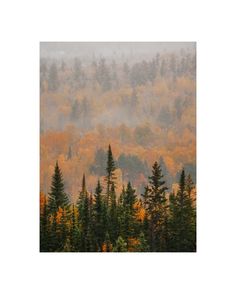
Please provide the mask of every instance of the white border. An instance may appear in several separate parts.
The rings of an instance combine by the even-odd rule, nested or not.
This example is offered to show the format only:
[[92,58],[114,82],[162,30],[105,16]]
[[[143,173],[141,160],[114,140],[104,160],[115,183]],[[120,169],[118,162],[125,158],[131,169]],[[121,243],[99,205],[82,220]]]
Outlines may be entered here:
[[[1,6],[1,60],[0,64],[1,76],[1,184],[1,254],[2,280],[1,285],[2,293],[127,293],[235,293],[233,265],[231,261],[235,256],[235,197],[234,193],[235,165],[235,96],[235,10],[232,1],[197,1],[156,1],[111,1],[106,0],[94,1],[6,1]],[[39,41],[197,41],[198,63],[198,222],[198,252],[194,254],[84,254],[38,254],[38,238],[39,144]]]

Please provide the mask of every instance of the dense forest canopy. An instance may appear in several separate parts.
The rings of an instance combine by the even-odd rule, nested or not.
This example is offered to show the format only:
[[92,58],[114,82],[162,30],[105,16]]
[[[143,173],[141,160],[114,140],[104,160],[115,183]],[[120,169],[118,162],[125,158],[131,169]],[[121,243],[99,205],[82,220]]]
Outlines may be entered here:
[[63,172],[65,184],[65,189],[71,201],[75,203],[83,174],[86,173],[86,183],[88,191],[94,191],[99,177],[103,186],[105,172],[107,147],[111,142],[115,162],[117,166],[116,173],[117,180],[116,185],[117,192],[121,193],[123,185],[127,185],[130,180],[139,194],[144,193],[144,188],[147,184],[153,162],[160,161],[170,191],[176,187],[183,167],[191,176],[194,182],[196,181],[196,143],[195,86],[196,60],[194,43],[105,43],[41,43],[40,75],[41,125],[40,129],[41,139],[41,191],[47,195],[50,191],[51,179],[57,159]]

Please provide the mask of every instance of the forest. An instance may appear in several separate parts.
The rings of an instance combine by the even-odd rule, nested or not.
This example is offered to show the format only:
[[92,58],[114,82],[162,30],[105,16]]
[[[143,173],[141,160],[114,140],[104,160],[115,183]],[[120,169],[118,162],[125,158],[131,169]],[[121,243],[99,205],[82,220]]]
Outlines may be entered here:
[[86,178],[83,174],[82,187],[75,204],[70,202],[70,198],[65,192],[62,172],[57,161],[56,163],[51,185],[51,190],[48,197],[42,194],[40,196],[40,252],[47,252],[196,252],[196,206],[195,187],[190,175],[186,175],[183,168],[179,179],[179,187],[176,193],[169,193],[162,172],[160,164],[155,162],[152,167],[152,173],[149,177],[149,182],[143,194],[138,197],[135,190],[130,182],[122,188],[119,198],[116,192],[116,178],[115,174],[116,166],[110,144],[107,153],[107,163],[105,171],[105,186],[103,187],[99,179],[94,193],[88,193],[86,186]]
[[[195,232],[196,160],[196,55],[194,43],[185,44],[165,43],[124,43],[42,43],[40,57],[40,241],[40,251],[77,251],[81,252],[90,251],[141,251],[196,251]],[[179,232],[180,223],[184,230]]]

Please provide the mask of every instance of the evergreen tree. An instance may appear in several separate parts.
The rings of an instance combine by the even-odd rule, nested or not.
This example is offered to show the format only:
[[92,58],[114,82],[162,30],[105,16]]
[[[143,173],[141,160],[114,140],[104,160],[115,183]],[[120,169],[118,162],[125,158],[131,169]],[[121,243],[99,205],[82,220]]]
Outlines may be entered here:
[[135,246],[134,251],[137,252],[148,252],[149,250],[149,246],[147,241],[143,232],[141,232],[138,239],[138,244]]
[[69,202],[69,201],[68,197],[64,191],[64,187],[63,178],[61,171],[58,165],[58,162],[56,162],[53,178],[52,176],[51,192],[49,194],[49,210],[51,213],[55,213],[58,209],[59,207],[64,208],[68,206]]
[[65,208],[63,209],[61,209],[61,215],[60,220],[58,224],[57,234],[58,236],[58,242],[57,251],[64,251],[64,248],[66,244],[67,240],[68,233],[67,222],[67,212]]
[[126,252],[128,251],[127,246],[127,244],[121,236],[119,236],[113,249],[113,252]]
[[112,250],[112,245],[110,239],[109,233],[107,231],[105,235],[104,250],[103,251],[107,252],[111,252]]
[[180,176],[179,187],[177,195],[172,194],[170,200],[170,233],[171,231],[170,238],[170,251],[187,252],[191,252],[196,251],[196,222],[195,209],[193,206],[193,201],[190,196],[186,186],[186,182],[185,173],[184,169],[183,169]]
[[107,202],[108,206],[110,204],[111,196],[111,188],[113,184],[115,188],[115,181],[116,177],[115,176],[115,172],[116,168],[110,144],[109,143],[107,158],[107,163],[106,172],[107,174],[105,178],[107,185]]
[[57,218],[57,214],[58,213],[54,212],[51,217],[50,233],[49,251],[53,252],[58,251],[58,231]]
[[194,188],[194,184],[192,178],[190,174],[188,174],[186,181],[186,190],[188,197],[191,197],[192,192]]
[[70,235],[70,247],[72,252],[75,252],[79,250],[79,235],[78,222],[76,218],[75,209],[76,209],[73,203],[72,208],[71,218]]
[[97,185],[95,192],[95,193],[94,214],[93,212],[94,220],[94,226],[95,236],[97,247],[97,251],[101,251],[102,249],[102,245],[105,237],[104,228],[103,206],[102,199],[102,189],[99,179]]
[[151,251],[166,251],[166,241],[164,237],[165,224],[167,211],[167,205],[166,192],[167,188],[164,180],[162,180],[163,177],[160,165],[156,161],[152,168],[152,176],[149,177],[149,186],[145,188],[144,198],[145,206],[146,210],[148,214],[148,231],[150,246]]
[[136,201],[137,195],[136,197],[135,191],[132,187],[130,182],[128,182],[123,201],[123,226],[121,226],[121,233],[128,246],[130,246],[129,241],[130,238],[135,238],[137,234],[137,229],[138,223],[136,220],[136,215],[135,217],[136,211],[134,205]]
[[79,251],[80,251],[84,252],[89,251],[90,245],[90,240],[89,233],[90,227],[89,229],[90,223],[90,208],[88,192],[87,193],[86,184],[85,175],[83,175],[82,186],[82,190],[80,193],[77,205],[79,213],[78,221],[81,234],[80,235],[80,242],[79,240],[80,246]]
[[111,240],[112,244],[117,239],[118,233],[118,219],[117,210],[116,195],[114,183],[112,182],[110,197],[111,197],[111,203],[109,209],[109,218],[108,216],[109,224],[109,233]]
[[49,241],[49,228],[48,211],[48,207],[46,197],[45,200],[42,211],[40,211],[40,252],[47,252],[49,248],[48,249]]

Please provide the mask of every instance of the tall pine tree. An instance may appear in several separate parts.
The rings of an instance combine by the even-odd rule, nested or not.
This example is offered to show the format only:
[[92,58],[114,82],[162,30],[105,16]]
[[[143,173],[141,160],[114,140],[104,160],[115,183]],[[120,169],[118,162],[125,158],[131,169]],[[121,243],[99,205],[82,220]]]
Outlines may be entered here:
[[189,192],[189,188],[186,184],[186,180],[184,168],[181,173],[179,183],[179,187],[178,191],[176,195],[172,194],[170,198],[170,219],[169,223],[170,229],[170,246],[169,251],[187,252],[192,252],[196,251],[196,221],[195,208],[193,204],[193,201]]
[[54,174],[52,178],[51,190],[49,194],[49,202],[48,207],[49,205],[49,210],[51,213],[55,213],[59,208],[59,207],[63,208],[67,207],[69,203],[69,199],[64,190],[64,186],[62,173],[58,165],[58,163],[57,161],[55,166],[54,173]]
[[148,235],[150,246],[151,251],[166,251],[166,242],[164,234],[167,212],[167,205],[166,192],[167,188],[165,185],[165,183],[160,165],[156,161],[152,168],[152,176],[149,177],[149,186],[145,187],[144,199],[145,207],[148,214]]

